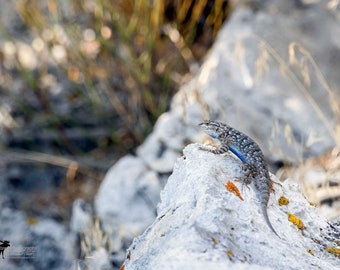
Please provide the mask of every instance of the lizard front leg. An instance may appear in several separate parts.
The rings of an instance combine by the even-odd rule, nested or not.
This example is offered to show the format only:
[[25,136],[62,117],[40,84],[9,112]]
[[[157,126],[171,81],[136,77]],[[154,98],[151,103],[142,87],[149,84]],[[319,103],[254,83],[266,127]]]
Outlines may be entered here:
[[241,177],[237,177],[236,176],[235,181],[243,183],[242,184],[242,190],[244,185],[245,185],[249,188],[248,186],[251,182],[256,176],[256,167],[251,164],[246,163],[242,163],[242,168],[243,176]]
[[212,149],[209,147],[205,145],[204,146],[200,146],[199,149],[205,151],[210,152],[214,154],[223,154],[229,151],[229,147],[227,145],[223,145],[219,148],[216,148]]

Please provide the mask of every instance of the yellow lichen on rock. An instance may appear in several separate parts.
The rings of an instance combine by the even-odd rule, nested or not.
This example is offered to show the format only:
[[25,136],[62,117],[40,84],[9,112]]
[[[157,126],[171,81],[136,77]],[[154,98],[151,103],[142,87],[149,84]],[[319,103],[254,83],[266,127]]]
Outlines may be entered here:
[[279,206],[286,205],[290,204],[289,203],[289,202],[288,198],[287,198],[283,196],[281,196],[278,201]]
[[340,248],[336,248],[326,247],[326,251],[327,251],[337,256],[340,256]]
[[304,228],[304,224],[301,219],[300,219],[293,214],[292,213],[288,213],[288,220],[295,225],[300,229],[303,229]]
[[314,253],[311,249],[307,249],[307,252],[312,255],[314,256]]

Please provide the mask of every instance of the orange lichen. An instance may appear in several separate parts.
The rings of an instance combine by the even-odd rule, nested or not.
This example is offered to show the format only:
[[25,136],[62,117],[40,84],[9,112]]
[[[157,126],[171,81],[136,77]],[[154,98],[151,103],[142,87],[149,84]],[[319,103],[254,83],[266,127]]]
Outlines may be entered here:
[[340,256],[340,248],[338,248],[326,247],[326,251],[327,251],[337,256]]
[[125,269],[125,265],[123,265],[118,269],[120,270],[124,270]]
[[308,249],[307,248],[307,252],[312,255],[314,256],[314,252],[312,250]]
[[234,194],[242,200],[244,200],[243,197],[242,197],[240,192],[236,185],[233,182],[229,181],[228,181],[226,185],[226,189],[230,192]]
[[274,187],[273,187],[275,182],[271,180],[270,183],[270,193],[275,193],[275,191]]
[[131,256],[131,255],[130,251],[127,255],[126,259],[129,260],[130,260]]
[[295,225],[300,229],[303,229],[304,228],[304,224],[301,219],[300,219],[293,214],[292,213],[288,213],[288,220]]
[[287,198],[283,196],[281,196],[278,201],[279,206],[286,205],[290,204],[289,203],[289,202],[288,198]]

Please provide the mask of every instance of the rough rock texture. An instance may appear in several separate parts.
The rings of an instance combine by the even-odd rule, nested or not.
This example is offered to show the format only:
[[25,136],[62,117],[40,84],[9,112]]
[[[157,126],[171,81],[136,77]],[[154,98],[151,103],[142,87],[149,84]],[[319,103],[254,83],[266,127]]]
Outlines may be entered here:
[[[327,221],[317,215],[314,207],[302,196],[297,185],[292,181],[288,180],[281,186],[275,184],[275,193],[271,197],[268,209],[270,220],[282,239],[278,238],[267,225],[263,217],[253,188],[241,188],[242,184],[235,182],[241,192],[243,200],[226,190],[225,185],[227,181],[240,175],[240,161],[232,154],[216,155],[199,150],[197,144],[192,144],[185,148],[183,157],[179,158],[175,166],[174,171],[161,194],[161,202],[158,207],[156,220],[141,236],[135,239],[128,251],[128,257],[125,261],[125,270],[134,269],[310,269],[340,269],[339,258],[325,250],[326,247],[335,247],[340,233],[331,228]],[[288,213],[292,213],[303,221],[305,229],[301,230],[295,225],[287,220]],[[288,205],[278,206],[279,196],[284,196],[289,199]],[[314,255],[309,254],[309,249]]]
[[[158,120],[153,132],[139,148],[136,157],[125,157],[109,171],[96,198],[95,211],[103,221],[105,228],[110,227],[113,232],[111,236],[115,252],[119,252],[128,246],[133,236],[141,233],[153,220],[160,190],[165,183],[181,150],[190,142],[201,142],[203,138],[197,125],[203,118],[224,121],[249,135],[259,143],[267,159],[272,161],[285,160],[295,161],[307,156],[319,154],[335,144],[325,125],[326,121],[333,129],[334,119],[333,114],[335,103],[330,103],[331,95],[326,91],[326,87],[310,60],[309,55],[298,46],[289,46],[291,42],[299,42],[315,59],[328,84],[334,88],[334,93],[338,93],[340,61],[336,61],[340,56],[339,11],[331,9],[323,2],[308,4],[298,1],[262,1],[256,10],[240,5],[235,8],[231,17],[222,28],[214,45],[198,73],[192,80],[182,87],[173,100],[170,111],[162,115]],[[317,114],[317,107],[310,105],[313,97],[322,112]]]
[[[147,169],[143,162],[138,158],[130,156],[126,156],[117,163],[107,174],[98,192],[96,203],[97,209],[97,213],[101,218],[107,229],[111,228],[116,235],[132,237],[145,229],[145,224],[149,224],[153,221],[155,214],[155,206],[159,200],[159,195],[161,188],[157,177],[155,173]],[[124,242],[114,241],[114,248],[121,249]]]

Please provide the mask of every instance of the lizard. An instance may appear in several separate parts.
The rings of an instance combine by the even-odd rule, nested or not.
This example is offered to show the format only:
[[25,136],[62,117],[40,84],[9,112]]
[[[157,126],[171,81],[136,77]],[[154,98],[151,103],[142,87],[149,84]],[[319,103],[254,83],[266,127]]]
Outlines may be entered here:
[[245,134],[224,123],[216,121],[209,120],[201,123],[199,125],[204,132],[214,139],[219,141],[222,147],[213,149],[206,147],[200,147],[200,150],[211,152],[215,154],[222,154],[228,152],[229,150],[241,160],[244,173],[246,179],[242,179],[244,183],[248,185],[252,181],[255,188],[255,191],[260,202],[261,208],[265,221],[273,232],[280,238],[280,237],[273,227],[268,217],[267,208],[270,195],[270,190],[271,182],[267,165],[264,159],[264,155],[258,144],[255,141]]

